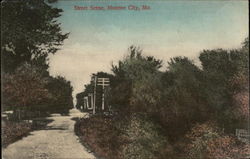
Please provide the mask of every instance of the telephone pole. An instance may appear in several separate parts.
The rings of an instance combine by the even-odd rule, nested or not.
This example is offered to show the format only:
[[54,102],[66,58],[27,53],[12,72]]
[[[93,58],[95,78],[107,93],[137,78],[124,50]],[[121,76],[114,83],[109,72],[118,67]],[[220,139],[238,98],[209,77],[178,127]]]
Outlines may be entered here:
[[94,79],[94,95],[93,99],[94,97],[93,102],[93,114],[97,113],[96,112],[95,108],[96,110],[96,88],[97,78],[95,74]]
[[98,78],[98,84],[96,85],[102,86],[102,91],[103,89],[102,96],[102,110],[104,110],[104,103],[105,105],[104,98],[104,90],[105,86],[109,86],[110,82],[109,78]]

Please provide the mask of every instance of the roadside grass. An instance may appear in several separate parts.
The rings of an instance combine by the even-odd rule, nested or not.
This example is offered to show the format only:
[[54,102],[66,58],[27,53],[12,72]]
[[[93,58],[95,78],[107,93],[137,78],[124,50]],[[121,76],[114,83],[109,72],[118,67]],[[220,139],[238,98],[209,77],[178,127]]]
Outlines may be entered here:
[[96,115],[89,118],[75,119],[76,121],[74,131],[75,129],[75,134],[79,137],[82,144],[93,152],[97,158],[114,159],[138,159],[151,158],[158,159],[162,158],[166,159],[166,157],[173,159],[174,155],[173,147],[171,145],[162,134],[158,133],[158,127],[152,122],[138,115],[133,116],[128,118],[114,117],[102,115]]
[[36,118],[35,120],[34,118],[32,123],[23,121],[16,121],[2,120],[2,131],[1,129],[2,135],[2,147],[5,148],[10,144],[15,142],[31,134],[29,133],[36,130],[41,130],[46,128],[47,124],[53,121],[53,120],[48,119],[44,118]]
[[31,123],[21,122],[3,121],[2,122],[2,147],[4,148],[8,146],[9,144],[13,143],[18,140],[22,139],[23,137],[28,136],[30,131],[32,131],[32,125]]
[[119,133],[121,133],[114,126],[111,118],[103,116],[93,116],[89,118],[83,118],[79,119],[75,118],[76,121],[74,129],[75,133],[79,138],[84,147],[85,147],[95,154],[94,155],[98,157],[96,158],[118,159],[122,158],[120,152],[121,154],[121,150],[122,142],[124,141],[122,137]]

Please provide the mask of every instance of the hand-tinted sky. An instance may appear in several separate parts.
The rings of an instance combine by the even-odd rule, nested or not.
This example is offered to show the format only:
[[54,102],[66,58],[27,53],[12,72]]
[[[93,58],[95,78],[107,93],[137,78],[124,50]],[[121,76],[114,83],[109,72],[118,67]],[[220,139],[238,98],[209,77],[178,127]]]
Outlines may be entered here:
[[[110,71],[111,61],[115,62],[122,58],[126,52],[128,47],[133,44],[141,47],[146,55],[153,55],[165,61],[174,56],[187,56],[194,60],[197,59],[199,52],[204,49],[223,48],[237,48],[248,34],[248,5],[247,1],[156,1],[122,1],[118,2],[110,1],[59,1],[52,6],[64,9],[64,11],[59,19],[63,32],[70,32],[69,38],[66,40],[64,45],[58,53],[50,57],[50,71],[52,75],[59,75],[64,76],[71,81],[74,88],[73,96],[84,89],[84,84],[89,82],[91,73],[99,71]],[[101,6],[105,7],[109,5],[116,6],[127,6],[132,5],[137,6],[148,5],[152,9],[145,11],[130,11],[128,10],[118,11],[104,10],[106,11],[80,10],[74,10],[74,6]]]

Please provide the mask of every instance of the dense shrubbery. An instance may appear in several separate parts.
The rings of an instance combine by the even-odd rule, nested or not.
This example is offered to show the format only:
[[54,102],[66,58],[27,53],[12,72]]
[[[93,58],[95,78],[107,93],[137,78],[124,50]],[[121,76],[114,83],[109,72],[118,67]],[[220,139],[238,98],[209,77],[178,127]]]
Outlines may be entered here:
[[49,77],[48,83],[46,86],[47,90],[48,89],[51,96],[47,101],[43,103],[46,107],[46,103],[47,105],[48,106],[43,109],[44,111],[48,111],[51,113],[61,113],[63,114],[68,113],[69,109],[73,108],[73,96],[72,98],[73,87],[72,87],[70,82],[65,79],[64,77],[58,76],[56,77]]
[[49,96],[48,89],[45,88],[47,80],[44,78],[36,67],[33,67],[29,64],[26,63],[21,66],[17,68],[15,72],[13,73],[4,74],[3,79],[3,99],[4,109],[7,109],[14,110],[16,114],[16,110],[29,110],[31,109],[31,105],[37,105],[44,100],[48,99]]
[[210,122],[207,122],[202,124],[198,124],[191,129],[191,130],[186,136],[188,143],[185,149],[189,158],[212,158],[216,159],[227,158],[243,158],[250,154],[249,145],[243,143],[238,140],[234,136],[228,135],[220,131],[219,127],[214,123]]
[[118,65],[112,65],[112,70],[114,74],[114,78],[111,84],[111,102],[112,108],[119,112],[124,114],[134,112],[153,112],[157,106],[160,99],[160,80],[161,74],[159,71],[162,65],[162,61],[150,56],[146,57],[142,56],[142,51],[138,48],[131,46],[129,49],[129,55],[123,60],[118,62]]
[[146,159],[144,158],[152,159],[161,157],[166,158],[168,158],[165,156],[171,156],[172,154],[163,149],[167,147],[168,149],[172,149],[164,135],[161,134],[161,128],[155,123],[148,119],[144,115],[134,114],[135,115],[131,115],[130,119],[123,126],[121,130],[125,135],[127,141],[122,147],[122,158],[127,159]]
[[24,63],[24,64],[17,68],[15,72],[6,74],[4,74],[3,79],[3,100],[4,110],[13,110],[16,119],[26,118],[33,117],[31,112],[40,112],[36,115],[46,114],[55,112],[60,113],[67,113],[67,111],[73,107],[73,102],[72,93],[73,89],[69,81],[66,80],[62,77],[58,77],[44,76],[39,68],[28,63]]
[[[116,144],[119,149],[109,147],[109,151],[115,150],[121,158],[176,158],[186,156],[183,158],[235,158],[249,154],[247,145],[234,137],[235,129],[247,129],[249,116],[249,76],[248,72],[249,68],[249,42],[247,38],[242,48],[231,50],[215,49],[217,50],[205,50],[201,52],[199,58],[201,63],[201,67],[196,66],[193,61],[185,57],[175,57],[169,60],[166,72],[160,71],[162,61],[149,56],[143,56],[142,51],[138,48],[133,46],[129,48],[129,55],[119,61],[117,65],[112,65],[112,70],[113,74],[109,93],[111,108],[113,112],[115,120],[110,120],[107,125],[100,116],[97,123],[101,121],[103,123],[97,125],[94,121],[95,117],[85,120],[92,121],[95,126],[87,125],[81,128],[87,130],[90,126],[93,139],[98,140],[104,138],[112,138],[114,132],[110,125],[121,133],[126,142],[121,144],[114,143],[110,140],[104,140],[106,145],[111,143]],[[96,149],[100,149],[97,153],[101,151],[102,146],[92,144]],[[113,154],[107,155],[99,154],[111,159]],[[98,125],[106,128],[99,131]],[[86,135],[90,132],[82,131]],[[88,142],[89,138],[83,138]]]
[[123,158],[128,159],[133,159],[156,158],[167,158],[165,157],[173,155],[172,147],[171,146],[166,139],[165,136],[160,133],[160,127],[148,119],[145,119],[145,115],[133,115],[125,118],[115,117],[99,116],[95,116],[86,119],[82,119],[76,123],[75,128],[76,133],[86,145],[84,145],[88,147],[100,157],[115,159]]
[[9,121],[3,122],[2,120],[2,141],[3,147],[5,147],[11,143],[16,141],[24,136],[28,135],[29,133],[32,129],[32,125],[31,123],[21,122],[13,122]]
[[75,127],[76,134],[81,138],[81,140],[89,146],[91,150],[95,152],[98,156],[106,158],[117,159],[121,158],[121,147],[125,141],[125,139],[115,124],[115,120],[109,117],[100,116],[97,116],[86,119],[80,119],[82,120],[76,122]]
[[14,142],[29,134],[31,131],[36,130],[44,129],[47,125],[49,123],[53,121],[54,120],[41,118],[36,118],[36,119],[32,121],[32,123],[25,121],[21,121],[15,122],[17,121],[2,120],[2,129],[1,127],[2,133],[2,137],[3,147],[5,147]]

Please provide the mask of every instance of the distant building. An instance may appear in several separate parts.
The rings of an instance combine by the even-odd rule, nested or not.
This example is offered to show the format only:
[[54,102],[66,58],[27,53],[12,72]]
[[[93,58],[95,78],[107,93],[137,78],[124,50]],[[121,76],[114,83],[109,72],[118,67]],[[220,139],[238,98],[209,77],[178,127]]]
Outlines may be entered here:
[[78,93],[76,97],[77,99],[77,101],[76,108],[81,109],[79,110],[95,113],[104,112],[108,110],[109,110],[109,102],[108,96],[110,88],[109,86],[110,84],[110,80],[109,76],[112,76],[105,73],[100,73],[97,75],[93,75],[90,84],[86,85],[85,84],[85,88],[84,92]]

